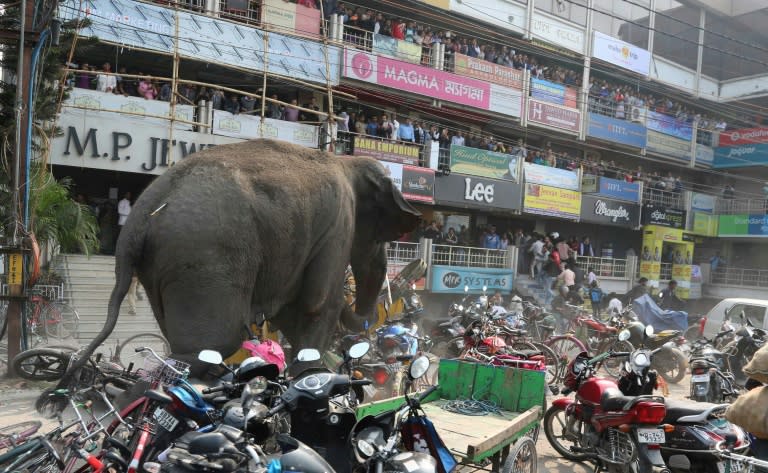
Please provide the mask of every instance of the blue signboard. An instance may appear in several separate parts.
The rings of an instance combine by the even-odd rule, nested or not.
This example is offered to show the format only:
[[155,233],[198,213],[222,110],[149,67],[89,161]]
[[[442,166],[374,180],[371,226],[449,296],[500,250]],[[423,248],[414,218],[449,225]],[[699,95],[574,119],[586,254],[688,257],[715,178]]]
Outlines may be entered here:
[[577,93],[575,88],[541,79],[531,78],[531,97],[545,102],[557,104],[572,108],[578,108],[577,97]]
[[689,141],[692,139],[692,128],[690,124],[682,120],[678,120],[676,117],[652,111],[647,111],[646,122],[647,129],[656,131],[665,134]]
[[637,183],[603,177],[600,177],[597,192],[598,195],[613,199],[634,202],[640,202],[640,184]]
[[647,129],[640,124],[628,121],[605,116],[600,114],[590,113],[589,120],[588,135],[592,137],[639,148],[646,148]]
[[482,268],[432,265],[431,289],[432,293],[464,293],[464,286],[468,286],[471,293],[481,293],[484,285],[490,295],[497,290],[503,293],[511,293],[513,288],[514,274],[513,269]]
[[719,147],[715,149],[713,168],[730,168],[743,167],[768,164],[768,144],[764,143],[754,143],[728,147]]

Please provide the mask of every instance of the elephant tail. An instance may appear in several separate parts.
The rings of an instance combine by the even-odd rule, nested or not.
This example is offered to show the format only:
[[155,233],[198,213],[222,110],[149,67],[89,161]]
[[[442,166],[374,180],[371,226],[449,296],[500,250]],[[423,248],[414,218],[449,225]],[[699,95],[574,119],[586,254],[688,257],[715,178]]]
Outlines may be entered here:
[[89,360],[98,347],[110,336],[116,325],[121,304],[128,292],[134,272],[134,267],[132,259],[124,253],[118,252],[116,260],[116,283],[109,298],[107,317],[103,327],[99,333],[84,350],[80,351],[75,362],[69,366],[53,391],[47,390],[42,393],[36,403],[37,412],[47,415],[54,415],[63,410],[67,405],[64,398],[51,394],[57,390],[63,390],[70,389],[79,371]]

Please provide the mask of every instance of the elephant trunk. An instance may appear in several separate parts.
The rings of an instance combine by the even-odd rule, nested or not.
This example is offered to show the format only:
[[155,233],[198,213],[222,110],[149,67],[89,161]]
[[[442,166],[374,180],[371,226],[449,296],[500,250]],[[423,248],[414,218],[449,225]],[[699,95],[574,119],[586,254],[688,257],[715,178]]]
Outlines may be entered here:
[[353,251],[351,260],[351,264],[355,279],[356,290],[355,313],[347,309],[343,315],[342,321],[348,329],[359,331],[363,329],[365,320],[371,325],[375,319],[375,307],[385,278],[387,265],[385,243],[376,242],[366,251]]

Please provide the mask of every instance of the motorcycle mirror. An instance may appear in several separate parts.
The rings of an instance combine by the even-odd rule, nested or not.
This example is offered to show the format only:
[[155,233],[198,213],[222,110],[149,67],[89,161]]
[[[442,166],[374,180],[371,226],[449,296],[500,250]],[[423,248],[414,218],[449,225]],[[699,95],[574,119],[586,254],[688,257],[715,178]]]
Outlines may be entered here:
[[362,341],[351,346],[348,352],[351,359],[357,359],[362,358],[366,354],[367,354],[370,348],[370,344],[366,341]]
[[430,361],[428,357],[423,355],[414,359],[411,363],[409,367],[409,377],[413,380],[421,377],[425,375],[428,370],[430,365]]
[[630,338],[631,334],[626,328],[619,333],[618,338],[621,341],[626,341]]
[[250,391],[252,395],[262,394],[268,387],[268,383],[266,378],[262,376],[257,376],[249,381],[248,380],[247,386]]
[[468,293],[469,289],[469,287],[470,286],[466,285],[464,287],[464,292],[467,293]]
[[658,295],[659,298],[663,298],[663,292],[659,292]]
[[646,337],[650,337],[654,335],[654,329],[652,325],[647,325],[645,328],[644,332],[646,336]]
[[217,351],[213,350],[202,350],[198,355],[198,360],[206,363],[211,364],[217,365],[223,363],[223,358],[221,354]]
[[303,362],[307,362],[316,361],[321,359],[321,355],[319,351],[315,349],[301,349],[297,355],[297,360]]

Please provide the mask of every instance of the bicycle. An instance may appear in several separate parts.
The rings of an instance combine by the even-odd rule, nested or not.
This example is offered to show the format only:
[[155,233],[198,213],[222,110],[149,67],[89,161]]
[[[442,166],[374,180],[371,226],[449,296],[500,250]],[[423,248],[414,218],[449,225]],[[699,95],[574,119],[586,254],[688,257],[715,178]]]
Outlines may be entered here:
[[532,339],[536,340],[551,350],[557,358],[557,382],[563,377],[566,369],[571,360],[580,353],[588,350],[585,344],[573,334],[572,325],[568,325],[563,335],[555,335],[555,326],[557,322],[553,316],[545,311],[544,308],[530,302],[524,300],[523,304],[524,308],[523,317]]
[[[52,346],[44,348],[36,348],[22,352],[13,359],[12,364],[15,373],[22,378],[32,380],[52,381],[60,379],[64,374],[69,366],[73,356],[76,356],[79,350],[73,347],[61,346]],[[111,368],[121,370],[126,367],[122,359],[126,350],[135,353],[135,348],[149,346],[157,347],[162,356],[168,357],[171,351],[169,343],[163,336],[153,333],[139,333],[125,339],[122,343],[118,340],[114,350],[104,363],[109,363],[113,365]],[[110,366],[102,363],[101,367],[109,370]]]
[[46,285],[35,286],[31,289],[32,294],[29,298],[28,312],[26,322],[29,344],[33,348],[43,342],[48,343],[49,337],[61,340],[69,338],[76,338],[80,317],[76,310],[71,306],[63,301],[63,284],[50,286]]
[[33,435],[39,430],[43,423],[39,421],[26,421],[10,425],[4,427],[0,427],[0,450],[12,446],[17,446],[20,442]]

